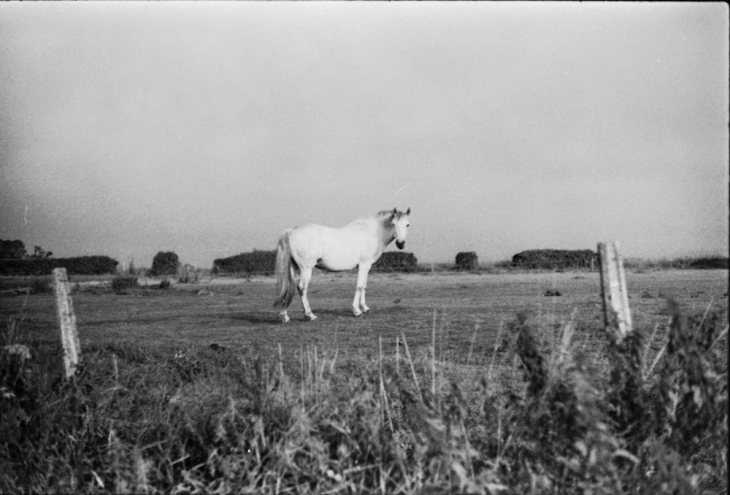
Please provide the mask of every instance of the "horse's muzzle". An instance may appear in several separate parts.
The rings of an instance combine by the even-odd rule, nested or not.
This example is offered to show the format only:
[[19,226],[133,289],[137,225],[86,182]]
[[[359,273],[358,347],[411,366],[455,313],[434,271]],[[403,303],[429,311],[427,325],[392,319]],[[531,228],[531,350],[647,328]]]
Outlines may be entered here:
[[405,241],[396,241],[396,245],[398,249],[402,250],[403,249],[405,245]]

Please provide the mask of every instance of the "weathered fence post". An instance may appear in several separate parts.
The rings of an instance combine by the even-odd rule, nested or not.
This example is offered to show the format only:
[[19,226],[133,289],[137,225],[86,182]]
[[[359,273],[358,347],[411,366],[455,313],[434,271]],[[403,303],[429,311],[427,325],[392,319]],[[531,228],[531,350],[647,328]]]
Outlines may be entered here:
[[632,331],[632,323],[629,305],[623,259],[619,251],[619,244],[617,240],[609,243],[598,243],[598,249],[600,264],[600,271],[601,287],[604,315],[604,322],[607,330],[616,332],[616,339],[619,343],[626,335]]
[[74,374],[79,362],[80,356],[80,347],[76,325],[76,321],[69,290],[67,273],[65,268],[55,268],[53,272],[56,300],[57,313],[61,332],[61,338],[64,354],[64,359],[65,375],[67,379],[71,378]]

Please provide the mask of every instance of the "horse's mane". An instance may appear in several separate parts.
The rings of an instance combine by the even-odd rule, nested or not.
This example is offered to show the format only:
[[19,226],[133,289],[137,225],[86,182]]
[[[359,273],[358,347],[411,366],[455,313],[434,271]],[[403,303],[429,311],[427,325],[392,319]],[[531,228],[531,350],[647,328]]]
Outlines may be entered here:
[[[376,217],[389,216],[393,215],[393,211],[391,210],[380,210],[376,215]],[[400,218],[405,215],[405,213],[398,210],[395,217],[396,219]]]
[[393,210],[381,210],[373,217],[382,227],[385,231],[390,231],[393,227],[390,221],[393,218],[398,219],[406,215],[405,212],[397,211],[394,217]]
[[[362,217],[354,221],[353,223],[366,223],[374,221],[380,224],[384,229],[388,230],[392,228],[390,221],[393,216],[393,210],[381,210],[372,216],[368,216]],[[394,218],[399,219],[407,214],[398,210]]]

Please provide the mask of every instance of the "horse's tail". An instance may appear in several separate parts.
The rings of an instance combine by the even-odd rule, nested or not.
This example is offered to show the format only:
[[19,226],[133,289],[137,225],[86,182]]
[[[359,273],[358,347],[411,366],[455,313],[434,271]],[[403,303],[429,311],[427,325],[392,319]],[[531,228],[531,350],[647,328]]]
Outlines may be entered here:
[[278,241],[275,271],[277,276],[276,289],[277,296],[273,306],[278,309],[284,310],[289,307],[296,292],[296,285],[294,282],[294,274],[298,267],[292,259],[289,240],[289,235],[292,229],[289,229],[280,236]]

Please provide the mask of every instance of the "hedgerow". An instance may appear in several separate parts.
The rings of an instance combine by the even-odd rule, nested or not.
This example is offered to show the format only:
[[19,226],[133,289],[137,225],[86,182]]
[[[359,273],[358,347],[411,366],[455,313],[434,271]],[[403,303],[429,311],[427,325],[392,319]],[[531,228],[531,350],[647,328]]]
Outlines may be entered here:
[[253,250],[252,252],[242,253],[231,257],[214,259],[212,272],[215,274],[273,274],[275,269],[276,257],[276,250]]
[[36,258],[14,259],[4,259],[0,260],[0,275],[25,276],[31,276],[50,275],[54,268],[62,267],[66,268],[68,275],[87,275],[112,274],[116,272],[119,262],[107,256],[82,256],[84,257],[62,258]]
[[561,269],[592,268],[597,267],[597,256],[596,252],[589,250],[567,250],[540,249],[536,250],[529,250],[518,253],[513,256],[511,266],[513,267],[527,269]]
[[383,253],[376,263],[372,264],[371,271],[376,272],[413,272],[418,270],[417,259],[414,254],[409,252],[389,251]]
[[705,257],[696,259],[690,262],[689,267],[697,269],[728,269],[730,265],[728,257]]

